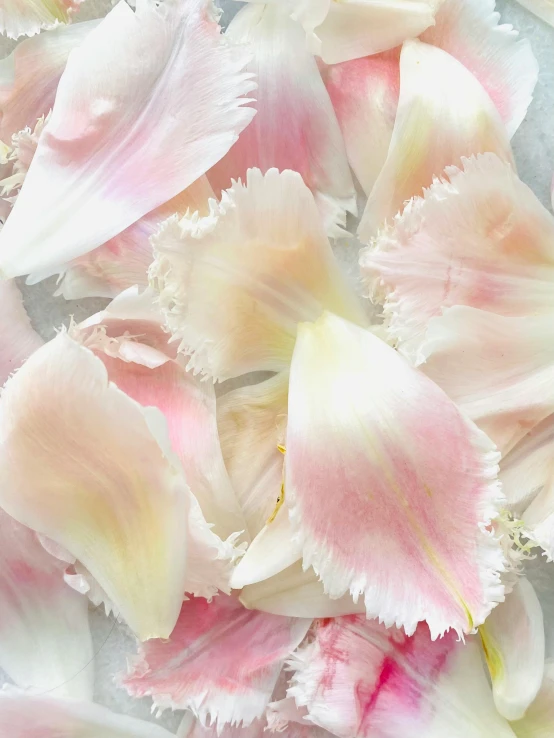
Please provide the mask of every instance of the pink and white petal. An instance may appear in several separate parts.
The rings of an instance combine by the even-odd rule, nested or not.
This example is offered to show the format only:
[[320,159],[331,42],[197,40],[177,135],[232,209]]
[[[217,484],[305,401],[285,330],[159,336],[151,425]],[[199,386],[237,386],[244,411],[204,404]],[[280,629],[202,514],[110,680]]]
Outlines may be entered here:
[[477,644],[472,637],[466,643],[457,641],[453,633],[433,642],[425,625],[419,627],[411,638],[396,629],[386,629],[375,621],[367,621],[361,616],[349,616],[319,622],[313,642],[297,652],[291,663],[295,671],[288,694],[295,698],[297,705],[307,708],[308,719],[342,738],[415,738],[419,737],[482,738],[514,736],[507,724],[496,712],[489,687],[486,681]]
[[543,679],[545,658],[545,637],[542,608],[531,583],[526,579],[520,578],[505,602],[498,606],[480,628],[480,634],[491,678],[495,704],[500,714],[510,721],[522,719],[527,710],[538,694]]
[[507,162],[513,162],[508,136],[500,115],[485,90],[473,75],[455,58],[441,49],[418,41],[407,41],[403,47],[400,60],[400,93],[398,110],[387,159],[370,195],[359,228],[360,239],[366,243],[403,208],[404,203],[412,197],[420,195],[450,165],[460,166],[462,157],[491,151]]
[[74,48],[78,47],[87,35],[100,21],[94,20],[61,27],[41,33],[35,37],[21,41],[9,56],[0,61],[0,139],[9,143],[12,135],[35,123],[42,116],[46,116],[53,106],[60,77],[64,71],[69,54]]
[[363,595],[368,616],[413,633],[419,621],[426,621],[434,638],[451,629],[463,635],[482,623],[504,594],[499,574],[506,568],[503,554],[490,526],[504,501],[496,478],[499,455],[491,441],[463,414],[437,385],[412,367],[398,353],[375,335],[327,312],[316,323],[300,325],[291,367],[286,449],[285,486],[293,526],[303,547],[304,567],[312,565],[331,597],[340,597],[348,592],[356,599]]
[[50,694],[88,700],[92,700],[94,674],[92,641],[88,621],[88,600],[68,587],[63,578],[66,564],[51,556],[40,543],[36,534],[0,510],[0,607],[2,614],[0,621],[0,666],[19,687],[36,689]]
[[554,730],[554,662],[551,661],[546,663],[544,677],[540,692],[523,719],[516,721],[511,724],[517,738],[550,738]]
[[533,316],[522,318],[507,317],[465,306],[454,306],[446,310],[443,316],[431,319],[417,361],[420,369],[441,387],[456,404],[491,438],[503,455],[510,451],[526,434],[554,411],[554,330],[550,316]]
[[[344,235],[347,211],[356,214],[356,195],[339,126],[315,59],[305,47],[305,39],[301,28],[278,6],[250,5],[241,9],[227,29],[226,36],[235,44],[247,43],[254,56],[247,69],[256,75],[257,84],[255,108],[257,112],[251,124],[246,128],[230,151],[208,174],[209,180],[218,195],[232,185],[232,180],[245,179],[248,168],[258,167],[264,173],[273,166],[281,171],[288,169],[299,172],[312,192],[324,218],[327,231],[332,236]],[[281,123],[285,118],[288,123],[285,129]]]
[[463,169],[449,168],[443,181],[436,181],[425,193],[423,198],[414,199],[388,229],[382,232],[373,245],[362,252],[360,262],[363,277],[375,300],[384,300],[389,334],[404,354],[415,360],[429,320],[443,313],[444,308],[455,305],[466,305],[502,315],[518,317],[549,313],[554,305],[554,217],[542,205],[529,188],[520,181],[510,166],[491,153],[463,160]]
[[218,399],[217,406],[218,428],[224,460],[246,521],[252,539],[259,534],[273,512],[280,493],[283,477],[283,455],[279,448],[285,441],[288,394],[288,372],[283,372],[257,384],[235,389]]
[[0,502],[10,515],[67,549],[88,570],[139,638],[168,637],[178,618],[187,575],[187,520],[190,512],[189,491],[176,458],[171,455],[165,420],[157,408],[143,408],[109,381],[104,365],[93,353],[63,332],[36,352],[7,383],[1,396],[0,451]]
[[[192,184],[228,151],[255,112],[243,105],[253,84],[243,69],[248,57],[246,50],[226,43],[214,18],[210,0],[188,0],[157,3],[152,0],[138,0],[136,13],[124,2],[119,2],[71,54],[58,87],[51,118],[42,136],[26,180],[9,219],[0,236],[0,270],[8,276],[53,270],[96,248]],[[139,58],[143,61],[138,68],[132,61]]]
[[554,4],[553,0],[517,0],[522,6],[537,16],[550,25],[554,26]]
[[343,135],[349,162],[365,193],[369,195],[386,161],[396,117],[400,87],[399,49],[322,68],[322,74]]
[[210,216],[203,218],[171,218],[153,239],[156,260],[150,269],[151,283],[159,292],[167,323],[182,352],[190,356],[188,368],[208,375],[219,381],[257,370],[281,371],[288,367],[294,344],[298,321],[316,319],[324,309],[330,309],[356,322],[365,323],[366,319],[360,304],[339,268],[326,235],[312,194],[297,172],[270,169],[264,176],[258,168],[247,172],[246,184],[236,183],[224,193],[219,204],[213,203]]
[[[164,220],[178,212],[182,216],[189,212],[198,212],[202,216],[208,215],[208,201],[215,196],[206,177],[202,176],[183,192],[149,213],[103,245],[76,259],[63,271],[60,285],[55,294],[61,295],[68,300],[94,296],[103,297],[115,297],[122,291],[135,285],[146,286],[148,282],[148,269],[153,260],[153,255],[150,237],[156,233]],[[31,283],[38,281],[32,274],[26,282]],[[41,274],[40,280],[47,275]]]
[[355,602],[348,593],[340,598],[332,599],[325,593],[323,585],[315,574],[313,569],[303,570],[301,562],[298,562],[268,579],[244,587],[240,594],[240,600],[244,606],[250,609],[288,617],[315,618],[335,617],[355,613],[365,613],[365,606],[363,602]]
[[39,33],[43,29],[51,29],[61,23],[66,24],[70,22],[72,13],[78,8],[81,0],[3,0],[0,10],[0,33],[14,39],[24,36],[33,36]]
[[285,618],[247,610],[233,597],[219,595],[210,602],[200,598],[194,598],[184,603],[175,629],[168,641],[154,640],[142,646],[138,659],[121,683],[133,697],[151,696],[158,708],[189,709],[204,723],[216,723],[218,727],[225,725],[249,724],[263,715],[272,695],[284,662],[303,640],[311,623],[309,619]]
[[221,727],[214,724],[206,727],[192,712],[186,712],[177,732],[177,738],[267,738],[265,731],[266,723],[265,719],[261,718],[255,719],[249,726],[227,724]]
[[94,738],[172,738],[172,733],[152,723],[114,713],[105,707],[90,702],[75,700],[10,692],[0,692],[0,735],[12,738]]
[[537,81],[539,68],[528,40],[519,38],[519,34],[508,24],[499,24],[500,15],[495,9],[495,0],[444,0],[435,18],[435,25],[426,30],[420,39],[426,43],[440,47],[457,59],[472,73],[485,89],[497,108],[511,138],[525,117]]
[[25,310],[21,294],[14,281],[0,281],[0,302],[2,306],[0,326],[0,386],[2,386],[11,374],[35,351],[44,343],[32,327],[28,316]]

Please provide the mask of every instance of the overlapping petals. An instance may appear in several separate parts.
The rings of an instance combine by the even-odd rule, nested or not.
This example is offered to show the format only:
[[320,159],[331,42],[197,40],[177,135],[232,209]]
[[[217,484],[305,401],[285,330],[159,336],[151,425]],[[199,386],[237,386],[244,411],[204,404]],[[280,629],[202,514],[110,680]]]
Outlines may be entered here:
[[137,661],[122,683],[133,696],[152,696],[157,707],[189,708],[200,718],[202,723],[211,722],[221,727],[227,723],[248,725],[262,716],[270,700],[284,662],[302,641],[311,623],[310,619],[292,619],[246,610],[235,598],[219,595],[210,602],[196,598],[184,603],[177,625],[168,641],[155,640],[144,645]]
[[0,33],[15,39],[21,36],[33,36],[45,28],[52,28],[61,23],[68,23],[72,12],[76,10],[81,0],[5,0],[0,10]]
[[[72,53],[59,85],[53,111],[18,199],[8,222],[0,235],[0,271],[9,276],[38,272],[55,273],[59,267],[105,243],[137,220],[188,187],[226,153],[255,112],[243,105],[253,84],[243,69],[248,57],[245,50],[226,43],[212,17],[210,0],[165,1],[139,0],[136,12],[121,1]],[[142,62],[139,67],[133,63],[138,57]]]

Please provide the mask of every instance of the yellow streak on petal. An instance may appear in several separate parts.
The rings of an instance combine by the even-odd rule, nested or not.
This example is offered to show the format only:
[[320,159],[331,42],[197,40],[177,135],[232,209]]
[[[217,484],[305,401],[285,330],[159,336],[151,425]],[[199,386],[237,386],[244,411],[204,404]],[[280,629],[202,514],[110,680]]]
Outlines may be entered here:
[[478,628],[478,629],[491,678],[494,681],[502,677],[504,669],[501,653],[495,645],[485,624]]

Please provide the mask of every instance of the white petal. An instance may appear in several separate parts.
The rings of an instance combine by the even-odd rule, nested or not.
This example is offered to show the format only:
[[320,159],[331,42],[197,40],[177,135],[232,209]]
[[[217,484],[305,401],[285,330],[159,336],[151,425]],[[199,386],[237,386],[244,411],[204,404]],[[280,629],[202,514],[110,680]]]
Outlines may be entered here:
[[522,6],[536,15],[550,25],[554,26],[554,4],[553,0],[517,0]]
[[47,28],[53,28],[60,23],[69,23],[72,14],[78,7],[81,0],[55,0],[51,3],[47,0],[4,0],[0,9],[0,33],[4,34],[11,38],[16,39],[22,35],[31,36],[40,33],[41,29]]
[[14,281],[0,281],[0,303],[2,307],[0,314],[0,388],[13,372],[38,348],[43,344],[42,340],[32,328],[27,314],[24,307],[21,295]]
[[554,662],[548,662],[545,667],[545,673],[543,683],[541,689],[537,698],[531,706],[523,719],[512,724],[515,733],[518,738],[550,738],[554,733]]

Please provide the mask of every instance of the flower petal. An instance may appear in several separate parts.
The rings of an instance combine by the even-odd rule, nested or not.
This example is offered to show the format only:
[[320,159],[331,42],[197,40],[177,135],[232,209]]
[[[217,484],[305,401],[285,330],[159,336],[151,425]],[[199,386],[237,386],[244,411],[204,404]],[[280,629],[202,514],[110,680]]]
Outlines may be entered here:
[[504,593],[499,576],[505,565],[499,544],[488,528],[503,500],[496,478],[498,456],[491,441],[461,414],[439,387],[417,371],[384,342],[371,333],[327,312],[316,323],[300,325],[291,368],[285,487],[294,526],[303,545],[304,566],[312,565],[332,597],[340,597],[349,590],[354,599],[363,594],[368,617],[377,617],[388,626],[394,624],[413,634],[418,621],[426,621],[434,638],[452,628],[459,633],[470,632],[483,621]]
[[[226,153],[255,111],[243,106],[245,94],[253,87],[248,75],[240,71],[248,59],[245,51],[222,40],[218,26],[211,18],[210,0],[167,0],[161,4],[150,0],[138,0],[136,13],[124,2],[120,2],[71,54],[58,88],[54,108],[17,202],[0,236],[1,251],[0,268],[8,277],[58,268],[109,240],[146,214],[185,189]],[[139,67],[133,62],[139,57],[143,61]]]
[[9,376],[13,372],[37,349],[42,345],[43,341],[33,329],[28,316],[23,305],[22,297],[14,281],[0,281],[0,302],[2,306],[0,328],[0,388],[5,382]]
[[46,116],[53,106],[59,80],[64,70],[70,52],[79,45],[93,28],[98,25],[99,21],[93,20],[56,28],[20,42],[11,54],[0,62],[0,139],[9,143],[12,135],[28,126],[32,126],[39,117]]
[[46,552],[34,532],[22,525],[0,509],[0,606],[2,614],[0,621],[0,666],[21,687],[37,689],[58,696],[65,696],[87,700],[93,697],[93,649],[88,620],[88,601],[65,584],[62,576],[66,565]]
[[426,738],[508,738],[513,735],[507,723],[496,713],[489,688],[482,668],[478,646],[473,637],[466,643],[456,641],[454,633],[432,642],[427,628],[421,625],[411,638],[396,629],[386,629],[374,621],[367,621],[360,615],[320,621],[313,642],[296,653],[292,665],[295,670],[288,695],[294,697],[298,705],[307,707],[309,720],[342,738],[414,738],[422,736]]
[[444,308],[454,305],[467,305],[507,316],[525,316],[549,312],[554,304],[554,218],[540,203],[530,189],[519,180],[510,166],[491,154],[463,160],[463,171],[451,167],[447,171],[448,179],[435,182],[423,197],[412,201],[389,229],[380,234],[373,246],[362,251],[360,262],[365,282],[374,289],[374,297],[384,295],[389,335],[400,343],[400,351],[415,359],[430,317],[441,315]]
[[105,707],[89,702],[32,695],[0,692],[0,734],[14,738],[75,738],[79,737],[88,738],[172,738],[172,733],[152,723],[113,713]]
[[421,370],[441,387],[448,395],[494,442],[503,454],[509,451],[534,427],[554,411],[554,331],[550,316],[533,316],[522,318],[506,317],[464,306],[455,306],[448,309],[442,317],[432,319],[418,357]]
[[550,25],[554,26],[554,4],[553,0],[517,0],[522,6],[536,15]]
[[447,166],[460,164],[462,157],[485,152],[494,152],[507,162],[513,161],[506,129],[492,101],[475,77],[455,58],[441,49],[416,41],[408,41],[403,46],[400,62],[400,95],[397,115],[387,159],[368,200],[359,228],[360,239],[367,244],[373,235],[402,208],[404,202],[417,195],[432,184],[434,177],[441,175]]
[[204,724],[209,721],[220,727],[227,723],[248,725],[255,719],[262,716],[269,702],[284,662],[302,641],[312,620],[285,618],[247,610],[234,598],[220,594],[210,602],[197,598],[185,602],[175,629],[168,641],[154,640],[143,646],[138,659],[131,671],[123,680],[123,685],[133,697],[152,696],[155,705],[161,708],[191,709]]
[[521,517],[524,525],[524,530],[527,537],[536,545],[542,548],[547,557],[550,561],[554,560],[554,490],[550,484],[546,484],[534,497],[524,512]]
[[237,183],[224,193],[219,204],[212,204],[213,211],[208,218],[171,218],[153,240],[156,259],[150,271],[153,285],[158,289],[168,325],[183,352],[191,356],[189,367],[221,380],[258,370],[282,370],[288,367],[294,344],[298,320],[317,318],[325,307],[362,324],[366,320],[360,304],[341,273],[326,236],[312,195],[298,173],[271,169],[264,175],[257,169],[248,170],[246,184]]
[[10,515],[69,550],[89,571],[140,639],[169,636],[177,619],[185,589],[189,492],[176,459],[165,456],[154,435],[164,432],[165,421],[158,409],[144,409],[110,382],[101,361],[63,332],[37,351],[5,386],[1,399],[0,454],[0,502]]
[[514,589],[508,596],[505,603],[498,606],[480,628],[480,633],[492,682],[494,700],[499,713],[511,721],[521,719],[539,692],[543,679],[545,656],[545,639],[542,609],[533,587],[526,579],[520,578]]
[[[273,166],[281,171],[289,169],[299,172],[314,195],[316,202],[325,218],[329,235],[343,235],[347,211],[356,214],[356,195],[339,126],[315,60],[306,48],[303,30],[277,6],[250,5],[241,9],[227,29],[226,36],[236,44],[247,43],[254,56],[247,69],[255,74],[257,82],[255,107],[258,113],[230,151],[208,174],[211,183],[218,195],[232,185],[232,179],[245,181],[248,168],[258,167],[264,173]],[[287,125],[284,129],[281,123],[286,117]]]
[[20,0],[5,0],[0,10],[0,33],[6,35],[10,38],[16,39],[23,35],[30,36],[40,33],[41,29],[52,29],[60,23],[69,23],[73,12],[77,9],[81,0]]

